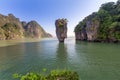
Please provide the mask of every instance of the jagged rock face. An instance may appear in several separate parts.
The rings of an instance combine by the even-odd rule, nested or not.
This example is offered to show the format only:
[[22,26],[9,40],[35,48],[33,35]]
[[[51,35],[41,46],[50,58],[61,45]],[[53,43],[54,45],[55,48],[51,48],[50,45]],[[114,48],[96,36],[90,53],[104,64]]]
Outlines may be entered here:
[[87,34],[85,29],[84,27],[81,31],[77,32],[75,32],[76,41],[77,40],[87,40]]
[[81,31],[77,32],[75,32],[75,36],[76,40],[82,40]]
[[4,40],[15,39],[20,39],[25,37],[34,38],[50,37],[53,35],[50,34],[45,32],[45,30],[35,21],[28,22],[28,23],[24,21],[20,22],[21,21],[12,14],[8,14],[8,16],[3,16],[5,15],[0,14],[0,40]]
[[40,27],[36,21],[30,21],[32,22],[28,22],[25,26],[25,23],[23,23],[23,24],[25,31],[25,35],[26,37],[30,37],[35,38],[33,37],[38,38],[42,37],[41,36],[40,34],[39,36],[39,27]]
[[[89,16],[86,18],[76,26],[75,30],[76,40],[80,40],[93,41],[97,41],[98,39],[97,40],[98,36],[98,33],[100,25],[100,21],[99,18],[96,17],[96,13],[93,13],[93,14]],[[95,18],[95,22],[94,20]]]
[[50,33],[48,36],[48,32],[47,34],[42,27],[35,21],[31,21],[26,24],[26,22],[22,22],[23,26],[25,30],[25,35],[26,37],[37,38],[47,37],[51,37]]
[[13,39],[23,38],[24,37],[23,34],[24,36],[23,32],[24,34],[24,29],[22,27],[21,23],[18,18],[17,18],[12,14],[8,14],[8,16],[3,16],[5,15],[0,14],[0,40],[4,40]]
[[26,21],[22,21],[21,23],[23,28],[25,28],[27,24],[27,22]]
[[93,41],[97,40],[97,38],[99,27],[99,22],[95,22],[95,23],[91,21],[93,20],[88,20],[86,24],[86,28],[87,40],[89,41]]
[[83,27],[81,31],[81,40],[87,40],[87,38],[86,27]]
[[67,38],[67,20],[65,19],[59,19],[55,21],[56,30],[56,34],[59,41],[60,42],[64,42],[64,39]]
[[[109,2],[101,5],[100,10],[99,8],[98,12],[95,12],[90,15],[86,17],[81,21],[79,23],[76,27],[75,29],[76,39],[83,40],[83,35],[86,31],[87,37],[87,41],[108,42],[112,42],[117,43],[115,42],[120,42],[120,0],[119,0],[115,3],[116,2]],[[85,29],[84,31],[82,30]]]
[[12,14],[8,14],[8,16],[3,16],[5,15],[0,14],[0,26],[3,26],[7,23],[14,23],[18,25],[18,27],[22,28],[21,22],[20,22],[19,18],[17,18]]
[[84,27],[81,27],[81,30],[76,32],[75,31],[76,40],[83,40],[92,41],[96,41],[97,39],[98,32],[99,28],[99,22],[97,22],[95,23],[90,20],[86,21],[86,22]]

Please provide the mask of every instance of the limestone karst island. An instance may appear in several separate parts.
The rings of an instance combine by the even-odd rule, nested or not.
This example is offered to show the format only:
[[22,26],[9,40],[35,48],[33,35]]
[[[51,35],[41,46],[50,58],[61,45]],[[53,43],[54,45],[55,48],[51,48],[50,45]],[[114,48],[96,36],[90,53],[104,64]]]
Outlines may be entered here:
[[120,80],[120,0],[0,0],[0,80]]
[[64,39],[67,38],[67,19],[59,19],[55,21],[56,31],[56,35],[59,41],[60,42],[64,42]]
[[28,23],[24,21],[20,21],[18,17],[17,19],[13,14],[8,14],[8,16],[7,16],[0,14],[0,40],[8,40],[13,39],[28,38],[39,38],[48,37],[52,37],[52,35],[48,33],[35,21],[34,20],[29,22]]
[[75,34],[76,40],[88,41],[101,42],[120,42],[120,1],[118,0],[117,3],[111,2],[106,3],[101,5],[100,10],[99,8],[98,12],[94,12],[90,15],[86,17],[81,21],[79,23],[75,28]]

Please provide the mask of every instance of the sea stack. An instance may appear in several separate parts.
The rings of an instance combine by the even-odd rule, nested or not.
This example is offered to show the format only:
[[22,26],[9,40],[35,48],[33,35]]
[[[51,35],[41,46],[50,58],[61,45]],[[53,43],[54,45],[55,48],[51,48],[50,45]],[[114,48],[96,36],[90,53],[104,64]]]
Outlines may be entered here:
[[67,19],[66,19],[62,18],[64,19],[58,19],[55,21],[56,31],[56,35],[59,41],[60,42],[64,42],[64,39],[67,38],[67,21],[68,23]]

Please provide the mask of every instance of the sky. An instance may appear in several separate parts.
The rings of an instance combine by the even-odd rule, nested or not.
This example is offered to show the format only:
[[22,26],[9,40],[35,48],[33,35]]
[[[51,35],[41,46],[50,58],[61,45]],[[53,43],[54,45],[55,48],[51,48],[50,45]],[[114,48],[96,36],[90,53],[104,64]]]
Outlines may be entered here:
[[28,22],[32,20],[36,20],[45,30],[46,32],[50,33],[54,36],[56,36],[55,31],[55,20],[61,18],[66,18],[68,21],[68,33],[67,33],[69,37],[72,36],[74,36],[74,29],[77,24],[83,19],[87,16],[94,12],[98,11],[101,5],[102,4],[108,2],[115,2],[118,0],[0,0],[0,14],[9,15],[7,14],[11,13],[16,16],[16,17],[20,19],[20,21],[24,21]]

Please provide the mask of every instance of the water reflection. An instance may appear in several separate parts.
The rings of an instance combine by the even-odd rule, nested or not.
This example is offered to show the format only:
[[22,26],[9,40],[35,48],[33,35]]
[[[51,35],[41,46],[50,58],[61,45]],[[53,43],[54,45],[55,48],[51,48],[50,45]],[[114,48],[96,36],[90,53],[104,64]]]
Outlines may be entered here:
[[81,80],[119,80],[118,77],[119,79],[118,75],[120,75],[120,53],[120,45],[111,44],[93,43],[84,42],[80,41],[75,44],[74,39],[69,39],[64,43],[58,43],[57,38],[56,40],[52,39],[54,40],[43,40],[39,42],[25,43],[3,47],[0,47],[0,80],[13,80],[12,75],[14,73],[19,73],[24,74],[28,72],[34,72],[32,71],[38,72],[42,71],[43,68],[47,68],[48,70],[59,69],[63,69],[67,68],[68,69],[77,71],[80,76]]
[[67,64],[68,60],[67,62],[68,54],[67,49],[67,45],[63,43],[58,43],[57,52],[56,50],[57,55],[56,56],[57,62],[58,66],[57,64],[58,68],[67,68]]

